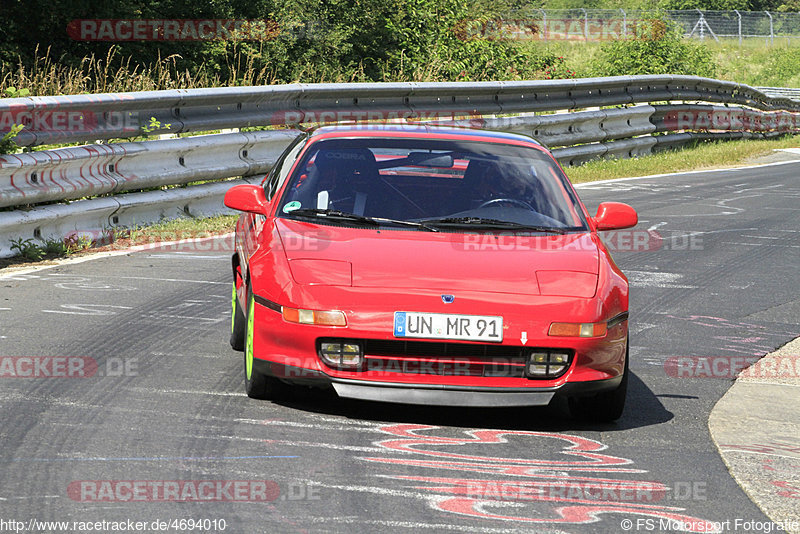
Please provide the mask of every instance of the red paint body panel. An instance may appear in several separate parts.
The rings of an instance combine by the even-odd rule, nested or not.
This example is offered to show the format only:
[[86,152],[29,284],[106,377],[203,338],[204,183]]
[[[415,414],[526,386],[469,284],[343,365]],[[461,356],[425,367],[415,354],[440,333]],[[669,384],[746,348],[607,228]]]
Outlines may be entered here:
[[431,288],[445,292],[455,290],[487,290],[502,293],[539,295],[536,271],[555,271],[564,270],[591,273],[596,281],[599,254],[596,244],[589,234],[568,234],[560,236],[497,236],[471,234],[431,233],[405,230],[323,227],[299,221],[280,219],[275,222],[283,242],[298,243],[310,233],[315,239],[313,245],[296,247],[285,252],[290,261],[301,259],[335,260],[352,264],[352,285],[357,287],[388,288]]

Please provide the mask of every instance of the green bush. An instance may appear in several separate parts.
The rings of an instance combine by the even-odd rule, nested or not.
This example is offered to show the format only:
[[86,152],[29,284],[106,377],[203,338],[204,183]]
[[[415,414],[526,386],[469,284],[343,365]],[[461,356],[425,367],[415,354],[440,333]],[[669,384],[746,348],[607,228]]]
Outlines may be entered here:
[[759,85],[796,87],[800,86],[800,50],[795,48],[787,48],[780,53],[771,55],[764,66],[759,81]]
[[0,132],[1,136],[0,137],[0,155],[5,154],[14,153],[19,148],[14,139],[25,126],[21,124],[14,124],[9,131],[4,133]]
[[507,5],[499,1],[495,4],[446,0],[335,0],[322,3],[315,0],[293,0],[284,4],[274,13],[278,32],[278,38],[256,43],[227,44],[227,54],[237,45],[257,62],[256,69],[269,65],[276,81],[287,82],[296,80],[325,81],[451,80],[518,79],[525,77],[543,77],[545,69],[558,61],[553,54],[534,54],[521,48],[516,42],[493,35],[487,36],[465,30],[479,28],[499,17]]
[[[570,70],[553,54],[546,51],[535,52],[510,38],[463,34],[464,25],[480,26],[501,18],[518,0],[250,0],[246,2],[219,0],[209,3],[189,3],[178,0],[144,0],[138,3],[95,4],[85,0],[13,0],[5,13],[11,23],[0,27],[0,84],[25,85],[37,94],[123,91],[223,85],[258,85],[270,83],[426,80],[471,80],[570,77]],[[69,40],[65,29],[69,20],[85,18],[88,12],[93,19],[229,18],[266,20],[261,40],[232,39],[228,40],[151,42],[86,42]],[[46,42],[48,48],[39,50],[37,44]]]
[[33,261],[38,261],[43,258],[45,251],[40,247],[31,239],[25,239],[20,238],[11,241],[10,250],[16,250],[18,255],[26,259]]
[[639,25],[636,29],[636,36],[632,39],[612,41],[604,44],[600,49],[599,60],[596,66],[596,75],[603,76],[662,74],[691,75],[713,77],[717,70],[709,48],[682,39],[678,29],[659,19],[653,19],[648,23]]
[[747,11],[752,9],[750,0],[661,0],[658,4],[661,9],[670,10],[693,10],[697,9],[706,10],[716,10],[731,11],[736,9]]

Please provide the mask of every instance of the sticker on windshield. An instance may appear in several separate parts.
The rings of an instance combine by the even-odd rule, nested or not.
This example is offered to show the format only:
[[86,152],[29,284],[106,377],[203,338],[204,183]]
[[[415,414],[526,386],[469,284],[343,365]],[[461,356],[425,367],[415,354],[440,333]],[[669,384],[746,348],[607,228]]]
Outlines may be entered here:
[[297,201],[292,201],[288,203],[283,207],[283,212],[285,213],[289,213],[300,208],[301,206],[301,202]]

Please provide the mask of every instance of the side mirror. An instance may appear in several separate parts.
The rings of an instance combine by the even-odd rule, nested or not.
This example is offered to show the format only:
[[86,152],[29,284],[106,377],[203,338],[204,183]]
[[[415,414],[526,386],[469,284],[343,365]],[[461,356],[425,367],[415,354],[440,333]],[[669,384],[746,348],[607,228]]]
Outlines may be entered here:
[[630,206],[626,204],[617,202],[604,202],[599,205],[596,216],[593,219],[598,231],[614,230],[632,227],[638,223],[638,216],[635,210]]
[[235,210],[263,215],[267,214],[269,206],[264,190],[260,185],[243,184],[232,187],[228,190],[224,197],[224,205]]

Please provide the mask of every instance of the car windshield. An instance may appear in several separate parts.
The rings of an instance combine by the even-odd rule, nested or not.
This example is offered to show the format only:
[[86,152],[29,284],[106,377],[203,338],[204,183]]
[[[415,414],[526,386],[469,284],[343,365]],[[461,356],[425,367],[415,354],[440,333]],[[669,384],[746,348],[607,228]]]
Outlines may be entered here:
[[585,230],[586,224],[577,200],[564,175],[548,154],[535,148],[490,142],[412,138],[362,138],[321,140],[312,145],[295,168],[279,204],[281,217],[306,220],[313,218],[330,225],[393,225],[407,229],[439,231],[468,231],[477,228],[565,232]]

